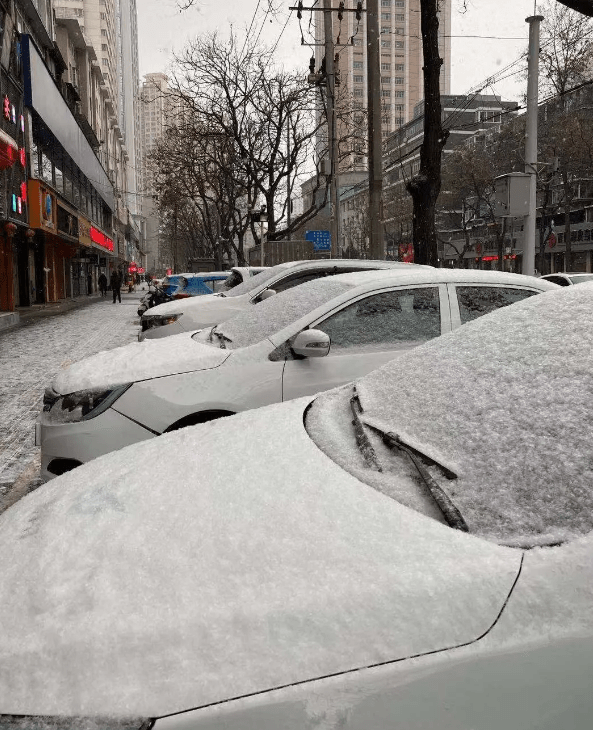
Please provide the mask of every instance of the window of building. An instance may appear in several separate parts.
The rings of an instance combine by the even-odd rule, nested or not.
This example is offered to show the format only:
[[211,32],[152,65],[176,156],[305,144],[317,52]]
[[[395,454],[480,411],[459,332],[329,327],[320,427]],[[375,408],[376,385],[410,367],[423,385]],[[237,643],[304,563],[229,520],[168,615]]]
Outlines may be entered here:
[[396,42],[395,40],[395,48],[402,48],[402,50],[405,46],[404,41],[397,40]]
[[391,30],[389,26],[382,26],[380,30],[380,33],[383,34],[388,34],[392,31]]
[[106,44],[101,44],[101,48],[102,52],[107,52],[108,50],[108,45]]
[[381,0],[381,7],[390,7],[392,3],[392,0]]
[[402,77],[395,77],[394,80],[395,84],[399,85],[403,85],[404,83],[404,78]]
[[382,76],[381,79],[381,83],[384,84],[391,84],[391,77],[387,76]]
[[105,12],[101,12],[100,15],[100,19],[102,20],[106,20],[107,18],[106,14]]
[[107,36],[107,30],[104,28],[102,28],[101,31],[101,35],[103,36]]
[[395,3],[394,3],[396,7],[405,7],[405,1],[403,0],[395,0]]
[[395,111],[404,111],[404,105],[402,104],[395,104],[394,107]]
[[403,97],[404,97],[404,91],[402,90],[396,90],[395,92],[395,96],[400,98]]
[[381,43],[381,47],[384,48],[391,48],[391,41],[389,40],[383,40],[382,38]]
[[363,95],[363,89],[361,88],[354,88],[353,91],[353,95],[355,96],[362,97]]
[[395,14],[395,20],[398,22],[405,22],[405,15],[403,14]]
[[391,13],[385,12],[381,12],[380,17],[381,21],[390,21],[391,19]]
[[356,83],[363,83],[364,79],[363,75],[354,75],[353,77],[353,81]]
[[398,63],[397,65],[396,63],[394,67],[396,71],[404,71],[404,64],[401,64]]
[[390,97],[391,95],[391,90],[382,88],[380,91],[381,91],[381,96],[386,97]]
[[381,63],[381,71],[389,71],[391,68],[391,64],[389,63]]
[[360,38],[353,38],[353,45],[356,46],[362,46],[362,39]]
[[354,61],[353,64],[353,68],[356,69],[362,69],[363,67],[363,62],[361,61]]
[[394,28],[393,33],[396,35],[404,35],[404,28],[399,27],[395,27],[397,28]]

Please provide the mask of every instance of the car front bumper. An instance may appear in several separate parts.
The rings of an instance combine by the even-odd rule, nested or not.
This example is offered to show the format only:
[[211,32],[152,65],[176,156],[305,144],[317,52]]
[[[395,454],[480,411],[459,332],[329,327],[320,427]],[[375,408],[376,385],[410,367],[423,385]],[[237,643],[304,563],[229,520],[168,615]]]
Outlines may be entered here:
[[35,427],[36,444],[41,447],[41,476],[45,482],[76,465],[131,444],[153,437],[155,433],[109,407],[105,412],[94,418],[84,421],[69,423],[59,423],[52,421],[47,413],[42,413]]

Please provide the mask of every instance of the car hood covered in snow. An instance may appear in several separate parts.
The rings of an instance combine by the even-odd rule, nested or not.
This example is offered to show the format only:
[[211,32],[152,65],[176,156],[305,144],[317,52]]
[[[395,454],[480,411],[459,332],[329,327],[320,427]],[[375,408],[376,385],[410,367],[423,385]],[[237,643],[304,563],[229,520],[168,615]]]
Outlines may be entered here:
[[302,415],[311,399],[299,399],[178,431],[104,456],[44,485],[0,516],[0,592],[0,706],[4,713],[134,715],[154,717],[294,683],[473,642],[491,629],[511,591],[519,571],[521,552],[456,531],[395,502],[346,473],[318,449],[305,432]]
[[73,364],[57,375],[52,384],[53,389],[60,394],[66,394],[82,390],[92,389],[139,381],[157,377],[213,368],[219,366],[229,355],[230,351],[193,341],[190,334],[183,333],[163,340],[157,340],[130,344],[111,350],[102,352]]

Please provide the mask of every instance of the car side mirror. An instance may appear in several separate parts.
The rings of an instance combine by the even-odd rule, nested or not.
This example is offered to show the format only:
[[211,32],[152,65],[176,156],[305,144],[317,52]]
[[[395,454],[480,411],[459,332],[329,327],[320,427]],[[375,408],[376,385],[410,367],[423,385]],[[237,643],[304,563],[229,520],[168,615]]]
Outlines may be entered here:
[[307,329],[298,333],[293,342],[291,348],[294,353],[306,357],[323,357],[329,354],[331,341],[329,336],[321,330],[313,329]]
[[257,303],[258,303],[276,294],[276,291],[273,289],[265,289],[257,298]]

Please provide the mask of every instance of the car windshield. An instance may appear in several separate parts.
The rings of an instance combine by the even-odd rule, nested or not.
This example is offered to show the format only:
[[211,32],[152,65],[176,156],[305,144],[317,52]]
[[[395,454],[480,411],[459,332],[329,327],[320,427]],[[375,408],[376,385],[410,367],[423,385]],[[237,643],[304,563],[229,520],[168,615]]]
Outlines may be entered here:
[[245,280],[235,286],[230,291],[221,292],[221,296],[230,297],[239,296],[247,293],[266,283],[267,282],[289,267],[285,264],[281,264],[267,269],[254,276],[246,278]]
[[[333,277],[311,281],[275,295],[208,331],[200,331],[193,336],[196,341],[203,342],[207,339],[213,344],[230,349],[235,349],[255,344],[279,331],[323,304],[344,293],[353,286]],[[207,337],[203,332],[209,332]]]
[[[353,385],[319,395],[306,416],[308,434],[327,455],[356,477],[406,505],[444,522],[443,511],[405,458],[391,448],[395,439],[423,455],[429,470],[449,501],[463,518],[470,532],[506,545],[528,546],[556,544],[593,530],[593,491],[591,487],[590,441],[591,401],[589,395],[593,389],[593,284],[545,293],[492,313],[406,353],[355,383],[360,427],[354,430],[352,409]],[[368,458],[368,441],[373,448],[377,463]]]

